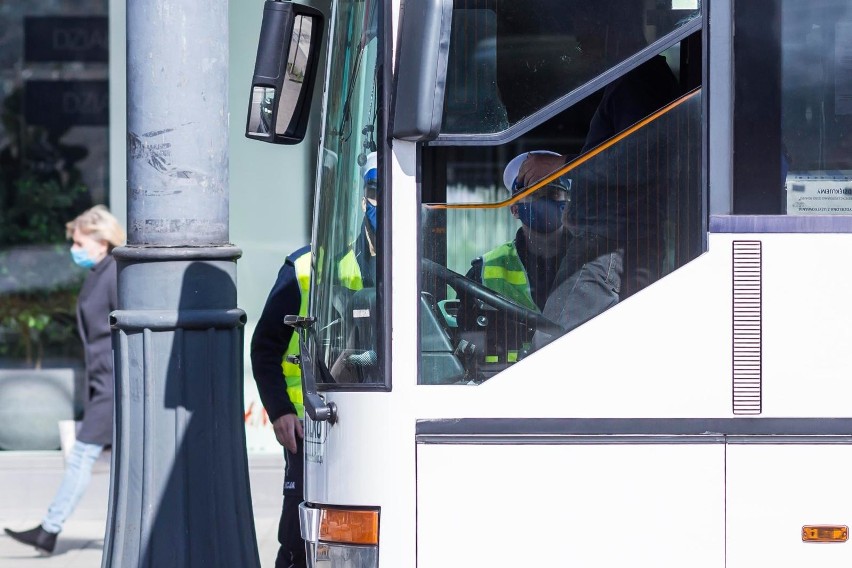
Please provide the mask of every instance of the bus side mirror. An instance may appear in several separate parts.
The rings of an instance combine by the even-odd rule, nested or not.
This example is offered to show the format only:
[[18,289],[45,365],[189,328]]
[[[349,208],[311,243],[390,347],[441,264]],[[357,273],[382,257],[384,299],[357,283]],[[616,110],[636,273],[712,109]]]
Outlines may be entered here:
[[397,63],[393,133],[394,138],[411,141],[426,141],[435,139],[440,132],[442,123],[453,7],[453,0],[406,0],[403,5],[399,29],[400,45]]
[[267,0],[264,5],[264,11],[253,77],[247,119],[246,138],[277,144],[297,144],[304,139],[310,112],[310,106],[321,47],[323,16],[318,10],[291,2],[276,0]]

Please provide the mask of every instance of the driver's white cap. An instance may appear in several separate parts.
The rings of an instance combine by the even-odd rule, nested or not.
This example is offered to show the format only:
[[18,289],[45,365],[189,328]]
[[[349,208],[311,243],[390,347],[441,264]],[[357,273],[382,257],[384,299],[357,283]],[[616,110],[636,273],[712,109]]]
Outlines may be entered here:
[[371,152],[366,156],[366,160],[361,170],[364,181],[375,181],[377,177],[377,152]]
[[514,193],[513,185],[523,162],[531,154],[539,154],[561,156],[558,153],[546,150],[537,150],[535,151],[525,152],[512,159],[506,166],[503,173],[503,181],[506,188],[510,193]]

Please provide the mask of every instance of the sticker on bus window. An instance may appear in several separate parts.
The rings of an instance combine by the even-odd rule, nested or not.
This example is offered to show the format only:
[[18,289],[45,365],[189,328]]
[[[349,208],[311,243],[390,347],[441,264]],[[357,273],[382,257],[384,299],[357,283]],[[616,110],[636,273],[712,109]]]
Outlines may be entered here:
[[794,174],[788,175],[785,187],[787,195],[787,215],[852,215],[852,176],[843,175],[829,176],[814,176]]

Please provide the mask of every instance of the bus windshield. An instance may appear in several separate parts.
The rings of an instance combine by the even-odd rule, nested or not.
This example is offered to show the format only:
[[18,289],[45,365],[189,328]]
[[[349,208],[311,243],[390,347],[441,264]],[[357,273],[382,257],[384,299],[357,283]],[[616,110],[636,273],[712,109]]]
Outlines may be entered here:
[[[701,90],[695,89],[611,139],[587,151],[538,183],[519,190],[513,186],[512,163],[522,162],[530,153],[523,153],[505,165],[500,147],[461,152],[446,150],[436,159],[436,169],[446,181],[446,201],[421,205],[421,379],[422,384],[478,384],[528,356],[657,279],[696,258],[703,250],[703,219],[701,177]],[[495,163],[505,167],[503,178],[473,180],[463,172],[474,166],[493,172]],[[588,255],[571,268],[571,261],[580,241]],[[592,284],[607,291],[605,296],[584,293]],[[601,236],[591,237],[580,227],[596,227]]]

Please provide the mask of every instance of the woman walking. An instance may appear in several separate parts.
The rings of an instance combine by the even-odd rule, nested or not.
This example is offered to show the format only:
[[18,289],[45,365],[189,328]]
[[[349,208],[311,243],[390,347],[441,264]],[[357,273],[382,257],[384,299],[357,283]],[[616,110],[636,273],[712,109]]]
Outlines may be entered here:
[[63,480],[41,524],[33,529],[22,531],[5,530],[6,534],[21,543],[33,546],[41,553],[49,554],[53,553],[58,535],[90,483],[93,465],[105,447],[112,443],[114,378],[111,333],[108,316],[117,306],[117,280],[116,263],[111,254],[113,249],[125,243],[125,233],[115,217],[101,204],[84,212],[66,225],[66,236],[74,242],[70,252],[75,263],[90,270],[83,284],[77,300],[77,320],[79,333],[84,346],[87,393],[83,420],[74,445],[67,460]]

